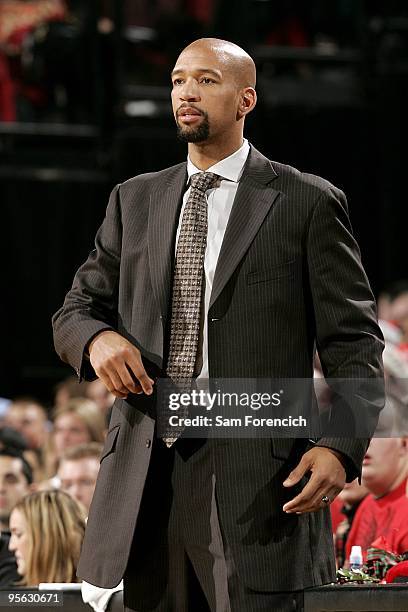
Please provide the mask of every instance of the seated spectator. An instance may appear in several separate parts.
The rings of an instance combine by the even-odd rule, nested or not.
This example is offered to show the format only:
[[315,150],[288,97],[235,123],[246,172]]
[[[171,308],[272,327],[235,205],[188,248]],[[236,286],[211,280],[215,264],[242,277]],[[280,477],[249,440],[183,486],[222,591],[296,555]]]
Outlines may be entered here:
[[77,376],[70,376],[59,382],[55,387],[54,405],[56,409],[62,408],[72,399],[81,398],[85,397],[87,387],[89,383],[86,381],[79,383]]
[[21,584],[28,586],[37,586],[43,582],[63,582],[68,583],[81,581],[76,577],[76,570],[85,529],[85,514],[83,508],[72,498],[66,492],[50,490],[35,492],[25,497],[13,508],[10,519],[11,538],[8,549],[15,552],[18,572],[22,579]]
[[0,588],[6,587],[10,587],[19,579],[19,575],[17,571],[17,566],[15,557],[12,551],[9,550],[10,532],[1,532],[0,537]]
[[9,530],[9,520],[11,511],[15,504],[31,491],[33,477],[31,467],[23,456],[19,451],[10,448],[0,449],[0,528],[3,532]]
[[400,554],[408,550],[408,499],[405,495],[408,471],[407,452],[407,438],[383,438],[377,437],[372,439],[363,463],[362,482],[370,492],[360,505],[356,513],[346,544],[346,556],[348,560],[352,545],[361,545],[364,554],[376,539],[381,536],[386,540],[392,552]]
[[37,451],[29,449],[26,441],[19,432],[9,427],[2,427],[0,430],[0,449],[10,448],[19,452],[27,461],[32,469],[34,482],[38,482],[44,478],[42,461]]
[[29,493],[32,485],[32,472],[30,466],[20,452],[16,449],[3,447],[0,451],[0,525],[1,529],[0,542],[0,587],[4,587],[11,586],[18,578],[16,561],[14,555],[8,548],[10,538],[9,525],[9,521],[11,510],[16,503]]
[[45,444],[49,436],[50,425],[45,407],[32,398],[28,398],[21,397],[12,401],[7,410],[4,419],[4,424],[13,429],[20,432],[26,441],[30,449],[41,449]]
[[95,403],[90,400],[82,398],[77,398],[71,400],[64,406],[56,410],[54,414],[54,428],[52,434],[52,447],[49,458],[50,464],[48,469],[50,476],[55,475],[59,461],[65,451],[77,445],[92,442],[96,442],[100,443],[104,442],[106,429],[105,418]]
[[51,426],[45,407],[34,399],[29,397],[23,397],[14,399],[9,406],[4,418],[5,425],[19,432],[23,437],[27,444],[27,449],[24,454],[32,467],[35,475],[34,480],[37,481],[44,479],[45,462],[45,458]]
[[100,465],[100,458],[103,446],[104,445],[94,442],[93,443],[85,444],[68,449],[61,458],[57,475],[60,480],[60,488],[72,496],[85,507],[87,513],[88,513],[95,487]]

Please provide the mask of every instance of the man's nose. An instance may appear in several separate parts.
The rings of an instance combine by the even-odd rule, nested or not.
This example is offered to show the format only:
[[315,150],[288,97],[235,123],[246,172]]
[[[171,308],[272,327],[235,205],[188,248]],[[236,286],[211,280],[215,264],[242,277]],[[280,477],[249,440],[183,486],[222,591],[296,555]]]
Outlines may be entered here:
[[200,99],[200,95],[198,85],[195,79],[191,78],[185,80],[183,84],[179,93],[180,97],[183,101],[197,101]]
[[81,489],[80,485],[76,484],[73,484],[70,488],[69,493],[76,499],[81,501]]

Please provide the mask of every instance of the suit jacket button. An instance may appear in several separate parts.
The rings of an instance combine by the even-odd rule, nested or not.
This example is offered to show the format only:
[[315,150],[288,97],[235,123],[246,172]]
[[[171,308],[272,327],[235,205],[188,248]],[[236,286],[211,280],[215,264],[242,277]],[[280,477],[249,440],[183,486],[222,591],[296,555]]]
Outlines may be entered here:
[[147,449],[148,448],[151,446],[151,441],[150,439],[146,439],[145,445]]

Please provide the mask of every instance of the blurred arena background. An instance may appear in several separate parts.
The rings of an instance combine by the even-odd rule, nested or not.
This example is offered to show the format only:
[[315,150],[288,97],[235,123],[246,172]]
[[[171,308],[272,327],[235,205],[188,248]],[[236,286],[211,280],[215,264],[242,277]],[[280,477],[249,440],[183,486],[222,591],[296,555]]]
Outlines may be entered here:
[[186,147],[177,142],[170,103],[170,71],[179,51],[190,41],[201,36],[219,36],[240,44],[255,58],[258,69],[258,107],[247,123],[247,138],[271,158],[327,178],[347,193],[353,225],[373,289],[377,296],[397,281],[407,277],[406,155],[408,92],[408,4],[403,0],[281,0],[127,0],[0,0],[0,174],[2,271],[0,369],[0,397],[33,394],[49,405],[53,397],[55,384],[71,373],[54,355],[50,320],[70,285],[75,270],[92,248],[93,236],[103,217],[110,190],[116,183],[141,172],[154,171],[185,159]]

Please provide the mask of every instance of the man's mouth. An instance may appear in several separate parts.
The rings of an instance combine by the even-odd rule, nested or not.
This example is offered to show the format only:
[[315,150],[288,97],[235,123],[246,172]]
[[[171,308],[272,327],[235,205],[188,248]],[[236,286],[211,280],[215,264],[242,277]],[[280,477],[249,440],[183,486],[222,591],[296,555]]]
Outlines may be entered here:
[[178,119],[182,121],[184,123],[193,123],[199,120],[199,119],[202,115],[202,113],[198,110],[192,107],[186,107],[178,110],[177,115]]

